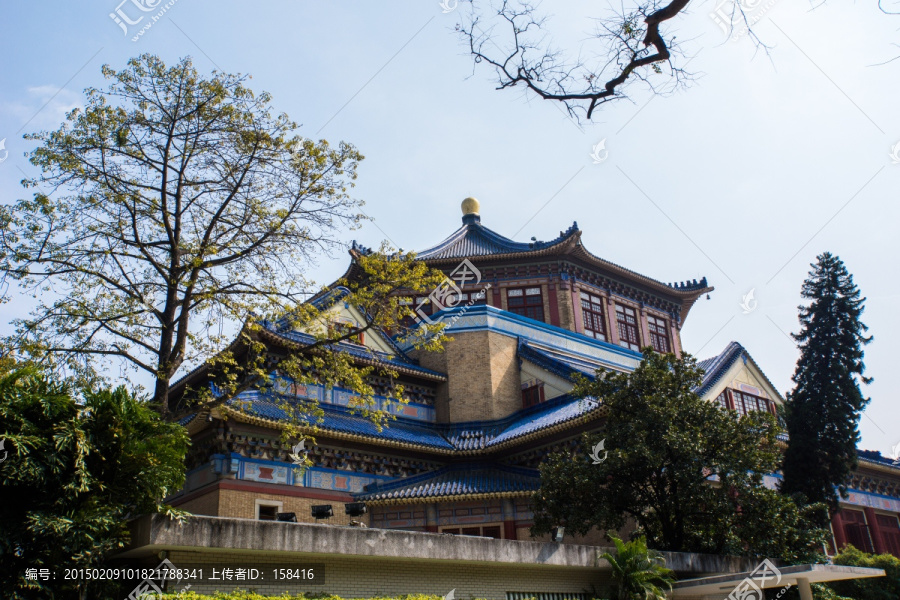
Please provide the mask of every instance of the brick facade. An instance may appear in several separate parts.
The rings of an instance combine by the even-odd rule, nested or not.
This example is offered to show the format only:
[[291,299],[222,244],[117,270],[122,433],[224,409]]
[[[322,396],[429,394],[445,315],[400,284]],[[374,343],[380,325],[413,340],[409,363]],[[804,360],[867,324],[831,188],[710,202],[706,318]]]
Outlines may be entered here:
[[439,421],[459,422],[498,419],[509,415],[522,408],[522,403],[516,339],[489,331],[454,333],[452,342],[446,344],[443,353],[412,353],[423,366],[447,373],[449,382],[439,387],[436,402],[436,413]]

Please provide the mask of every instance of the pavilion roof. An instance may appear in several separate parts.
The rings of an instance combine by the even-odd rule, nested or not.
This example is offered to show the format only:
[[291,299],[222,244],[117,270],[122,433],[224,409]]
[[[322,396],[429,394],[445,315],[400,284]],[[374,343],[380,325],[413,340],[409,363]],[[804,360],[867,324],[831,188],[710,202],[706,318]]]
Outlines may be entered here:
[[[325,403],[320,404],[323,414],[319,421],[301,425],[318,435],[351,441],[426,451],[432,453],[463,456],[481,455],[576,427],[603,415],[602,404],[590,399],[575,399],[568,396],[562,396],[519,411],[502,419],[448,424],[417,421],[398,416],[380,430],[366,417],[342,406]],[[223,410],[236,420],[264,427],[276,427],[290,421],[290,400],[268,391],[244,391],[227,402]]]
[[451,465],[434,471],[386,483],[369,484],[363,492],[356,494],[356,498],[371,504],[386,504],[396,502],[406,503],[420,501],[479,499],[530,495],[540,487],[539,472],[535,470],[494,464],[469,463]]

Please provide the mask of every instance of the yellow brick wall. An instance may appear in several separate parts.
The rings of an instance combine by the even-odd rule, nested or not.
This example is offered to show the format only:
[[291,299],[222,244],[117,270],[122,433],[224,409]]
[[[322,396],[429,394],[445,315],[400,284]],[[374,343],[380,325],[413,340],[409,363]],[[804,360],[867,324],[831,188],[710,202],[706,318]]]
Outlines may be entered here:
[[507,416],[522,407],[519,366],[516,356],[516,340],[511,337],[487,331],[453,333],[454,340],[445,344],[444,352],[438,353],[412,352],[424,367],[448,373],[449,382],[440,386],[436,399],[436,414],[439,422],[457,422],[494,419]]
[[576,331],[575,322],[575,316],[572,297],[572,291],[566,285],[565,289],[559,283],[557,286],[557,300],[559,312],[560,323],[560,327],[572,331]]
[[[327,524],[340,525],[347,525],[351,519],[345,513],[343,501],[315,499],[267,493],[261,493],[239,490],[221,489],[219,493],[219,509],[218,516],[252,519],[256,518],[256,500],[266,500],[283,503],[280,512],[295,512],[299,522],[313,523],[317,521],[311,517],[311,506],[332,504],[335,516],[327,520]],[[353,519],[369,524],[369,514]]]
[[501,418],[521,408],[520,376],[516,356],[516,339],[491,332],[478,331],[454,334],[455,340],[445,348],[447,357],[449,415],[450,421],[455,422]]
[[219,508],[219,492],[216,488],[207,493],[176,505],[180,509],[193,514],[202,515],[217,516]]
[[[261,570],[262,578],[252,582],[225,581],[202,583],[194,582],[189,591],[211,594],[217,591],[228,592],[238,588],[268,595],[303,592],[336,594],[348,598],[394,597],[407,594],[432,594],[444,596],[454,589],[456,599],[483,598],[494,600],[505,600],[507,592],[560,593],[590,593],[592,589],[606,590],[610,584],[607,573],[595,568],[569,568],[499,563],[484,564],[443,561],[361,558],[337,555],[312,556],[299,553],[245,552],[193,552],[174,550],[167,556],[175,568],[203,568],[206,578],[214,567],[221,572],[222,565],[234,568],[255,568]],[[295,580],[275,580],[272,568],[289,566],[295,569],[304,569],[314,565],[315,578],[322,584],[314,586]],[[170,591],[176,592],[184,587],[170,585]],[[440,544],[441,536],[435,535],[435,542]]]

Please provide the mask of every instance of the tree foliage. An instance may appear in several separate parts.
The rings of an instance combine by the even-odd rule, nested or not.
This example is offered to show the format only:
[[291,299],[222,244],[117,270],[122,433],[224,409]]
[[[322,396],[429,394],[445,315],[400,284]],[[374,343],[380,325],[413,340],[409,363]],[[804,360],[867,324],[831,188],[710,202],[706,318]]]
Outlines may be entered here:
[[[562,523],[570,531],[584,534],[594,527],[604,530],[621,528],[629,521],[637,524],[637,535],[645,535],[650,546],[662,550],[741,555],[762,555],[798,562],[821,548],[824,532],[810,525],[810,512],[820,506],[801,510],[789,499],[763,486],[763,476],[774,472],[779,458],[777,435],[780,430],[772,415],[757,412],[741,416],[702,399],[694,392],[703,376],[693,357],[659,354],[646,347],[641,365],[633,373],[598,372],[596,380],[579,382],[574,393],[582,397],[599,399],[608,410],[604,431],[584,436],[581,451],[574,457],[564,453],[552,454],[541,466],[542,488],[534,495],[536,533]],[[605,441],[606,458],[595,465],[588,457],[599,442]]]
[[645,538],[641,537],[631,541],[625,542],[611,533],[607,535],[614,543],[616,550],[615,554],[605,552],[600,557],[608,561],[612,570],[612,578],[617,588],[616,600],[665,600],[674,580],[674,572],[665,567],[665,561],[659,553],[648,549]]
[[833,558],[834,564],[852,566],[883,569],[885,573],[885,577],[839,581],[828,583],[827,586],[833,589],[837,594],[858,600],[894,600],[900,597],[900,558],[889,554],[874,555],[863,552],[852,546],[847,546]]
[[[31,599],[54,597],[94,597],[99,588],[87,588],[87,581],[63,581],[63,568],[97,568],[109,554],[121,549],[127,541],[127,517],[155,511],[180,516],[160,502],[184,483],[184,458],[189,444],[183,427],[162,421],[154,411],[123,389],[87,391],[82,398],[76,398],[69,386],[59,383],[30,366],[15,369],[0,376],[0,439],[4,439],[8,455],[0,467],[0,585],[8,598]],[[46,569],[57,572],[57,579],[49,581],[25,579],[25,568]]]
[[863,347],[873,339],[865,334],[867,327],[860,321],[865,301],[843,263],[838,257],[826,252],[819,256],[802,287],[801,296],[810,303],[799,307],[801,331],[793,336],[799,346],[801,354],[793,376],[795,387],[787,397],[785,421],[790,439],[782,467],[784,475],[782,491],[788,494],[800,494],[809,502],[827,502],[833,511],[838,509],[838,494],[845,496],[847,480],[857,463],[856,447],[860,439],[858,424],[862,411],[869,401],[861,392],[859,384],[871,381],[864,376]]
[[[386,378],[394,382],[386,396],[389,401],[399,404],[407,402],[399,376],[388,357],[370,353],[371,360],[362,360],[356,355],[346,352],[341,344],[358,340],[360,335],[380,336],[383,331],[395,333],[395,342],[418,349],[440,351],[446,338],[443,333],[445,325],[439,321],[406,327],[407,318],[413,316],[412,305],[405,302],[406,295],[426,294],[440,284],[445,275],[416,259],[413,253],[394,253],[386,244],[377,251],[364,250],[355,254],[350,272],[321,293],[324,302],[308,302],[297,306],[279,319],[278,326],[283,330],[301,330],[312,340],[289,349],[275,348],[259,336],[270,324],[258,319],[248,321],[234,344],[210,359],[214,375],[216,394],[208,387],[195,388],[185,394],[185,401],[179,403],[179,414],[213,407],[247,389],[272,387],[274,376],[302,385],[339,385],[355,393],[347,407],[381,427],[395,416],[378,407],[372,377]],[[284,438],[297,438],[314,429],[322,412],[315,400],[291,399],[280,403],[290,418],[285,421]],[[353,307],[360,320],[354,323],[335,322],[336,303]]]
[[43,174],[22,182],[36,194],[0,211],[0,270],[33,294],[38,304],[30,317],[17,322],[17,333],[6,342],[16,350],[45,361],[53,357],[81,373],[91,373],[100,358],[117,357],[154,378],[156,401],[165,401],[168,386],[181,366],[207,358],[232,334],[227,325],[242,322],[252,313],[269,314],[289,310],[315,291],[303,274],[318,253],[338,247],[337,232],[360,223],[359,202],[349,196],[361,155],[353,146],[306,139],[296,134],[298,125],[283,114],[273,115],[269,93],[256,94],[246,86],[247,77],[216,72],[203,78],[187,58],[169,68],[156,56],[142,55],[118,72],[104,65],[103,75],[112,82],[106,90],[88,88],[85,108],[73,110],[58,130],[25,136],[40,143],[29,159]]

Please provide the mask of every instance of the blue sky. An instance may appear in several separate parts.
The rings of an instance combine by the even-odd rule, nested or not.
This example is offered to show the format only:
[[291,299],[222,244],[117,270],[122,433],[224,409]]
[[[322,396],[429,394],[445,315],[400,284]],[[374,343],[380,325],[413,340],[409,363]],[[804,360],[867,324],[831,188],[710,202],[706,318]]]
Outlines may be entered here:
[[[817,253],[828,250],[842,257],[868,300],[864,319],[875,337],[866,354],[872,402],[861,422],[863,447],[887,452],[900,441],[900,371],[896,367],[896,338],[900,337],[900,283],[895,258],[900,248],[899,166],[888,155],[900,139],[897,105],[900,60],[874,67],[900,54],[899,18],[881,15],[874,2],[828,3],[812,11],[807,3],[772,2],[756,29],[772,49],[768,57],[747,40],[727,41],[709,15],[715,3],[699,3],[673,28],[693,58],[689,68],[698,76],[691,88],[663,98],[636,91],[633,101],[608,105],[578,127],[555,105],[517,90],[496,92],[489,71],[474,67],[453,31],[462,7],[444,15],[437,1],[377,3],[272,1],[263,3],[178,1],[135,43],[108,17],[118,4],[95,0],[80,3],[6,3],[0,33],[5,66],[0,77],[0,136],[10,154],[0,165],[3,203],[24,197],[19,181],[33,170],[22,155],[30,148],[22,133],[57,127],[66,111],[81,104],[84,87],[104,85],[99,68],[105,62],[119,69],[130,56],[151,51],[169,62],[190,54],[201,71],[219,70],[252,74],[251,87],[273,93],[275,107],[302,124],[304,136],[352,142],[366,155],[355,192],[374,221],[343,237],[376,247],[383,238],[406,250],[425,249],[459,227],[459,202],[469,194],[480,198],[483,224],[518,240],[553,238],[577,219],[586,246],[595,254],[665,282],[707,276],[717,291],[695,306],[682,332],[685,348],[701,358],[720,352],[731,339],[743,343],[780,390],[789,391],[797,350],[787,334],[796,330],[800,285]],[[557,46],[578,50],[589,36],[595,1],[546,3]],[[310,274],[323,283],[343,273],[346,254],[310,266]],[[28,297],[2,306],[3,323],[28,311]],[[589,152],[603,139],[610,158],[595,165]],[[752,288],[758,306],[746,315],[739,303]]]

